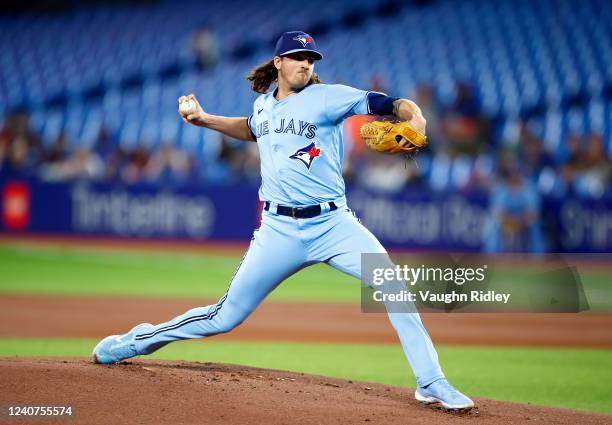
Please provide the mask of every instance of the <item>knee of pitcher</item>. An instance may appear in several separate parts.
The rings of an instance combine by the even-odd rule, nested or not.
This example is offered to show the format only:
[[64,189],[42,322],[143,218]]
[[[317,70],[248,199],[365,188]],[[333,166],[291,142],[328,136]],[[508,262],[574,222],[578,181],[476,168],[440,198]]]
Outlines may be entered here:
[[225,319],[220,322],[218,330],[219,330],[219,333],[227,333],[231,331],[244,322],[244,318],[232,318],[228,319]]

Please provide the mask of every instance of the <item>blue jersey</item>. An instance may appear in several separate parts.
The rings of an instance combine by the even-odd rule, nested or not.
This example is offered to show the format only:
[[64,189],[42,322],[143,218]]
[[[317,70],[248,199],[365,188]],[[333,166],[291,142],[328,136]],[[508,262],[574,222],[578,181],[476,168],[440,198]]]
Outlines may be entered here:
[[256,137],[260,154],[262,182],[259,194],[261,200],[289,206],[303,206],[335,201],[345,202],[345,187],[342,175],[342,166],[344,154],[342,131],[343,120],[352,115],[370,113],[368,102],[368,92],[343,85],[312,84],[302,90],[279,101],[274,96],[272,92],[259,96],[254,102],[253,113],[248,119],[249,126]]
[[490,201],[490,204],[494,214],[498,215],[504,212],[512,216],[518,216],[530,211],[537,211],[539,207],[539,196],[537,188],[530,181],[524,180],[519,187],[512,188],[507,182],[496,186]]

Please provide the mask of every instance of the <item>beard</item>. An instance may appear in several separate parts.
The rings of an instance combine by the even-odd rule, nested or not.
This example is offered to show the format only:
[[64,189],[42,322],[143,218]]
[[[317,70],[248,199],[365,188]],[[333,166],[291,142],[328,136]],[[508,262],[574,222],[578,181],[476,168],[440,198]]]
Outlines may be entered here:
[[309,82],[311,78],[311,74],[307,72],[303,72],[301,71],[297,73],[296,73],[293,79],[292,84],[292,88],[299,89],[304,88]]

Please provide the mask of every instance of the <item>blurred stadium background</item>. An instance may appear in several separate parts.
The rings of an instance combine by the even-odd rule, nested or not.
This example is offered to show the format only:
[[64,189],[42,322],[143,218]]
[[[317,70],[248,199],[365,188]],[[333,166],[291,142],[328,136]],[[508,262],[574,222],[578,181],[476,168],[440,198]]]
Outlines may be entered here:
[[[30,2],[0,19],[0,179],[25,178],[34,189],[4,185],[4,229],[28,230],[40,233],[117,233],[117,228],[103,223],[53,222],[37,216],[37,199],[45,196],[47,183],[100,183],[99,195],[121,186],[129,196],[148,186],[148,193],[196,187],[189,196],[225,187],[219,194],[208,194],[214,206],[246,194],[232,190],[251,186],[247,225],[229,232],[211,208],[204,208],[201,226],[207,229],[194,236],[153,222],[123,230],[130,236],[248,240],[257,211],[254,192],[259,180],[257,148],[185,124],[177,117],[177,97],[194,92],[211,113],[250,116],[254,95],[244,77],[252,67],[269,59],[276,37],[287,28],[303,28],[316,37],[326,56],[315,68],[324,80],[416,99],[428,120],[430,148],[412,160],[374,155],[365,151],[357,133],[363,116],[346,123],[347,159],[345,174],[354,208],[386,245],[408,248],[533,251],[610,251],[612,247],[611,185],[612,111],[610,100],[612,76],[611,28],[606,19],[612,8],[609,1],[417,1],[339,0],[330,8],[321,0],[306,2],[209,1],[204,4],[186,1],[179,8],[172,2]],[[24,208],[20,196],[32,190],[30,221],[18,218]],[[395,233],[398,224],[425,215],[423,222]],[[78,203],[76,194],[57,203]]]
[[[349,204],[387,248],[401,250],[610,253],[612,244],[612,3],[605,0],[464,0],[395,0],[227,1],[195,1],[28,1],[1,10],[0,24],[0,303],[24,308],[0,309],[0,355],[87,355],[100,336],[126,330],[97,328],[86,336],[52,331],[64,325],[52,320],[68,307],[76,323],[93,307],[89,301],[67,307],[60,297],[101,297],[107,315],[124,314],[113,309],[114,299],[129,297],[146,307],[145,298],[190,298],[192,304],[221,295],[258,221],[259,164],[256,144],[235,141],[183,123],[177,113],[177,97],[194,92],[206,110],[219,115],[249,116],[255,96],[244,77],[252,67],[269,59],[277,38],[285,30],[303,29],[315,37],[326,58],[314,67],[323,80],[415,99],[428,121],[429,148],[413,158],[376,155],[365,150],[357,132],[365,116],[346,121],[346,179]],[[496,348],[444,346],[439,351],[452,379],[468,394],[609,412],[611,340],[599,326],[590,333],[581,328],[566,328],[566,334],[590,334],[592,344],[573,348]],[[221,337],[204,348],[184,342],[160,351],[159,357],[244,363],[414,386],[398,346],[226,341]],[[292,278],[271,296],[272,304],[297,302],[358,304],[358,285],[331,269],[315,266]],[[581,272],[597,274],[600,288],[607,285],[609,261],[605,258]],[[51,316],[43,332],[11,325]],[[153,306],[142,312],[142,320],[165,320]],[[146,253],[121,251],[135,240]],[[93,241],[119,251],[89,251]],[[176,253],[177,244],[190,252]]]

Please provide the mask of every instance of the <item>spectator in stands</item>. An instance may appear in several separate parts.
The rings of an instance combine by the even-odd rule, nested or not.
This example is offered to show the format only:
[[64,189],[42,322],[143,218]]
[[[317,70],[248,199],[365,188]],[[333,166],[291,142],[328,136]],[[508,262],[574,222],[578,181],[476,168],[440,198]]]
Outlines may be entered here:
[[[367,167],[369,162],[365,160],[365,155],[366,145],[360,135],[360,128],[366,123],[375,119],[373,115],[355,115],[345,120],[343,129],[345,149],[345,160],[343,164],[343,174],[346,183],[353,183],[359,172]],[[386,83],[381,75],[374,73],[369,77],[369,90],[385,93],[387,92]]]
[[371,115],[355,115],[345,120],[343,129],[345,152],[345,160],[343,166],[343,176],[347,184],[353,183],[359,172],[365,165],[365,153],[367,149],[365,143],[361,137],[360,132],[361,126],[370,121],[376,118]]
[[259,156],[257,146],[248,146],[243,143],[237,142],[220,133],[214,136],[219,138],[208,140],[209,145],[215,144],[217,148],[211,151],[212,155],[197,161],[191,161],[192,165],[191,175],[206,182],[215,184],[215,183],[260,182]]
[[14,138],[14,134],[12,122],[12,117],[8,116],[5,121],[0,132],[0,167],[2,166],[5,160],[8,161],[8,154],[12,141]]
[[568,136],[567,140],[568,158],[562,168],[562,174],[564,179],[568,186],[570,187],[576,175],[584,169],[583,152],[581,144],[581,139],[580,135],[573,133]]
[[113,138],[109,132],[105,127],[101,127],[95,142],[93,149],[105,163],[115,152],[118,143]]
[[7,165],[9,169],[11,168],[15,171],[28,173],[31,169],[31,163],[33,159],[28,149],[29,144],[26,140],[20,137],[15,137],[8,146]]
[[221,157],[225,158],[228,154],[224,151],[228,149],[227,144],[229,141],[225,136],[220,133],[215,132],[210,134],[206,140],[206,154],[192,161],[193,173],[198,181],[215,184],[231,181],[232,177],[230,174],[230,170],[225,160],[222,160]]
[[0,132],[0,172],[7,169],[9,160],[9,152],[13,138],[12,134],[9,129],[8,121],[7,121]]
[[525,123],[521,123],[518,145],[518,157],[521,170],[526,178],[535,183],[543,170],[548,170],[552,172],[555,168],[555,164],[553,159],[549,152],[544,147],[542,141],[533,134]]
[[121,180],[121,171],[126,165],[130,155],[122,149],[120,141],[113,137],[109,131],[104,127],[102,127],[99,132],[92,151],[99,157],[105,166],[104,174],[101,180],[113,182]]
[[68,136],[63,132],[61,132],[56,139],[50,148],[45,150],[42,154],[42,163],[47,165],[61,162],[65,160],[68,156],[67,148],[68,142]]
[[8,116],[0,133],[0,167],[6,171],[12,171],[20,173],[28,173],[35,170],[35,165],[39,160],[41,153],[41,145],[38,136],[31,132],[29,128],[29,114],[22,112],[18,112]]
[[67,136],[63,133],[61,133],[51,148],[44,152],[38,174],[41,179],[47,181],[63,181],[79,179],[94,180],[99,180],[105,177],[106,170],[106,165],[96,152],[92,152],[86,147],[81,146],[71,155],[68,154],[67,147]]
[[489,153],[482,153],[473,159],[472,166],[470,170],[470,174],[466,184],[459,188],[466,192],[474,192],[476,191],[486,193],[490,191],[495,181],[496,172],[495,167],[495,162]]
[[583,148],[582,135],[575,133],[571,133],[567,139],[567,148],[568,150],[567,159],[561,168],[562,177],[565,188],[565,192],[574,194],[587,195],[587,191],[583,190],[584,186],[580,183],[581,177],[585,171],[587,171],[589,162],[587,159],[587,149]]
[[501,182],[492,188],[490,200],[490,215],[485,227],[485,251],[490,253],[507,252],[528,252],[541,253],[544,249],[544,242],[541,229],[540,208],[540,199],[538,191],[532,183],[522,175],[517,164],[505,156],[501,168]]
[[368,150],[365,154],[365,167],[358,175],[356,181],[359,185],[379,192],[394,193],[398,192],[404,188],[409,180],[419,176],[420,170],[414,161],[403,156],[385,155],[381,155]]
[[0,135],[0,173],[4,167],[5,161],[7,157],[8,147],[8,140],[3,138],[1,134]]
[[204,70],[214,68],[219,61],[220,53],[219,43],[216,35],[208,27],[203,27],[195,32],[192,39],[192,49],[196,56],[200,69]]
[[59,168],[61,175],[61,180],[74,180],[78,179],[95,180],[99,180],[103,178],[105,174],[105,166],[98,154],[89,150],[85,147],[80,147],[66,160],[59,164]]
[[448,152],[448,141],[442,131],[442,116],[441,109],[437,101],[435,93],[432,87],[428,84],[422,84],[417,87],[415,97],[415,101],[419,106],[423,114],[427,121],[427,128],[428,148],[432,153]]
[[68,146],[68,137],[64,132],[60,132],[51,146],[43,151],[38,166],[38,174],[41,179],[45,181],[61,181],[64,177],[62,166],[68,157],[67,144]]
[[243,170],[243,175],[246,181],[258,184],[261,180],[260,164],[259,157],[259,151],[258,147],[254,144],[246,144],[246,147],[243,143],[245,153],[244,157]]
[[606,190],[607,186],[611,179],[612,174],[611,161],[604,149],[603,141],[601,135],[593,133],[589,137],[586,145],[581,151],[579,158],[579,165],[571,171],[573,180],[574,191],[580,196],[591,197],[597,198],[602,196]]
[[148,164],[150,160],[150,151],[143,145],[139,145],[135,150],[127,154],[126,158],[126,162],[119,171],[120,176],[122,181],[128,184],[133,184],[142,183],[145,179]]
[[451,109],[455,113],[462,116],[476,118],[480,115],[480,103],[476,94],[472,86],[465,82],[459,80],[456,84],[456,97]]
[[190,176],[192,164],[189,157],[186,152],[175,149],[172,145],[167,144],[154,153],[147,165],[145,173],[148,182],[164,185],[180,185],[186,183]]
[[231,181],[238,182],[254,182],[259,180],[260,176],[258,156],[258,151],[249,145],[224,138],[222,140],[222,147],[219,159],[225,163],[230,171]]
[[375,91],[385,93],[389,92],[388,91],[387,85],[386,83],[381,75],[375,73],[370,75],[369,82],[369,91]]
[[448,138],[451,156],[457,156],[461,155],[476,156],[480,153],[488,149],[492,144],[491,123],[485,117],[480,114],[480,107],[479,102],[472,88],[466,83],[458,82],[456,100],[448,112],[444,114],[443,127],[445,136]]

